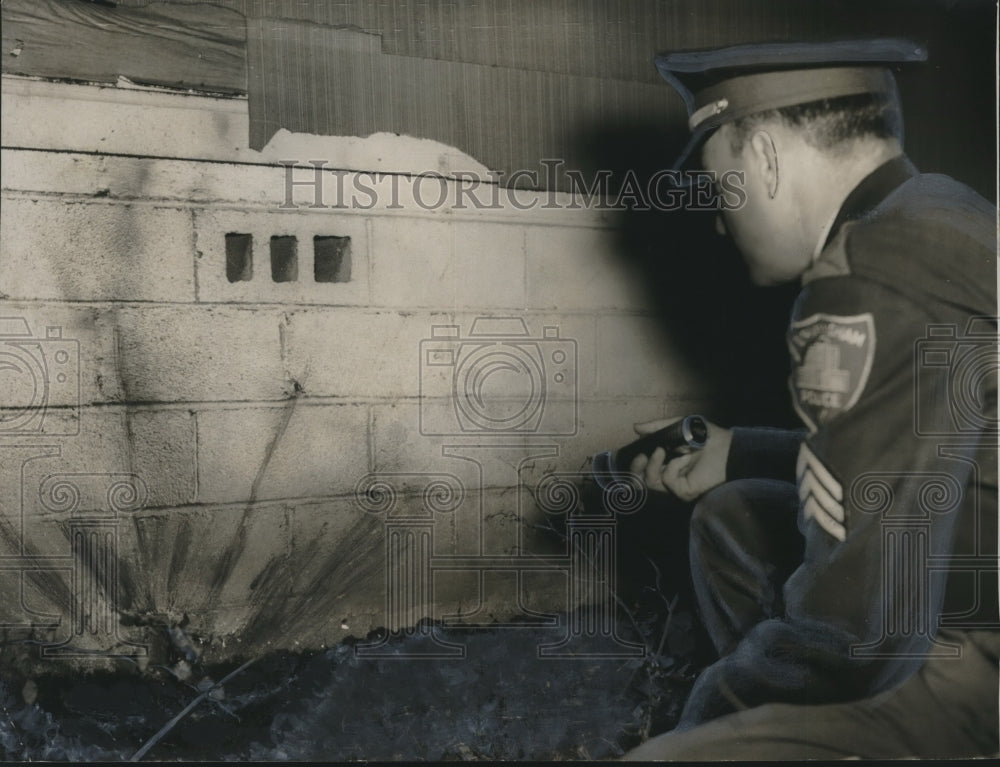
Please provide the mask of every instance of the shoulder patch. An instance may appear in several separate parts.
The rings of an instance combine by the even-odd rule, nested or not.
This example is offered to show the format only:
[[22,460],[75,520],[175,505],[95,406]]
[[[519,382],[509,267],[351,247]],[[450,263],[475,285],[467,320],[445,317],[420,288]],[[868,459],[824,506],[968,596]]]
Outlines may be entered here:
[[789,383],[795,409],[811,432],[815,432],[819,427],[838,414],[850,409],[859,399],[869,378],[874,357],[876,339],[873,315],[869,313],[851,316],[842,316],[819,313],[791,323],[787,339],[793,365]]

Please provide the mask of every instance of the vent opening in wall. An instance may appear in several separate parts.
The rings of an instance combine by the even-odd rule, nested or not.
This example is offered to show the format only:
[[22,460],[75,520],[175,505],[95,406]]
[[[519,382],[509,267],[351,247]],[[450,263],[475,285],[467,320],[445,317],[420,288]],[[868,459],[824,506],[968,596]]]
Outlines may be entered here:
[[314,278],[316,282],[349,282],[351,277],[351,264],[350,237],[326,236],[315,236],[313,240],[314,250]]
[[296,236],[272,236],[270,240],[271,269],[273,282],[293,282],[298,280],[297,242]]
[[225,237],[226,259],[226,274],[229,282],[247,281],[251,280],[253,275],[252,262],[252,235],[239,233],[227,233]]

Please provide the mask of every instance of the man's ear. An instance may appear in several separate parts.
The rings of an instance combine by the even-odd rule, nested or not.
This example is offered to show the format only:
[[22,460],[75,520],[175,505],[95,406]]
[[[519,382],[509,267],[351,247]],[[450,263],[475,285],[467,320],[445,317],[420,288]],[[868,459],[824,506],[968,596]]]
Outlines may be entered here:
[[759,176],[764,182],[771,200],[775,197],[778,187],[779,176],[777,151],[771,134],[765,130],[757,130],[750,139],[751,161]]

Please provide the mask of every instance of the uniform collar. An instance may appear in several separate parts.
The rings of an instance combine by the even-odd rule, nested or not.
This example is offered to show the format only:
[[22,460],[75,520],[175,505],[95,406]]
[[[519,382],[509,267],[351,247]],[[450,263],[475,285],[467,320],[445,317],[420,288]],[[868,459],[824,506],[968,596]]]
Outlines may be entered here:
[[878,167],[862,180],[848,195],[837,213],[820,239],[817,254],[822,251],[844,223],[861,217],[879,205],[892,192],[906,181],[919,174],[917,169],[905,154],[900,154]]

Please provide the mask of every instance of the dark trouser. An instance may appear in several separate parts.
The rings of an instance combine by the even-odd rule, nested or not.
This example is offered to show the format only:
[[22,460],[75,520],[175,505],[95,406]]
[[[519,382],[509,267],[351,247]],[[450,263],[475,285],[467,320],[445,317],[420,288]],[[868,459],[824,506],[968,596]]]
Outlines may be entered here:
[[804,553],[804,539],[797,527],[798,494],[794,485],[778,481],[753,479],[727,483],[706,494],[695,506],[690,523],[690,558],[693,584],[703,622],[719,654],[728,655],[752,627],[764,619],[778,617],[783,614],[782,588],[785,581],[802,561]]
[[[997,660],[988,641],[977,642],[988,632],[939,632],[942,639],[962,646],[961,659],[931,658],[902,686],[865,700],[846,703],[811,705],[768,704],[724,716],[686,731],[669,732],[648,741],[626,755],[630,760],[791,759],[847,757],[884,758],[913,756],[945,758],[987,755],[997,753],[998,709]],[[705,495],[696,506],[691,520],[690,543],[692,576],[703,620],[721,656],[730,653],[754,624],[782,614],[781,586],[802,559],[804,541],[795,524],[798,501],[795,485],[768,480],[746,480],[725,484]]]

